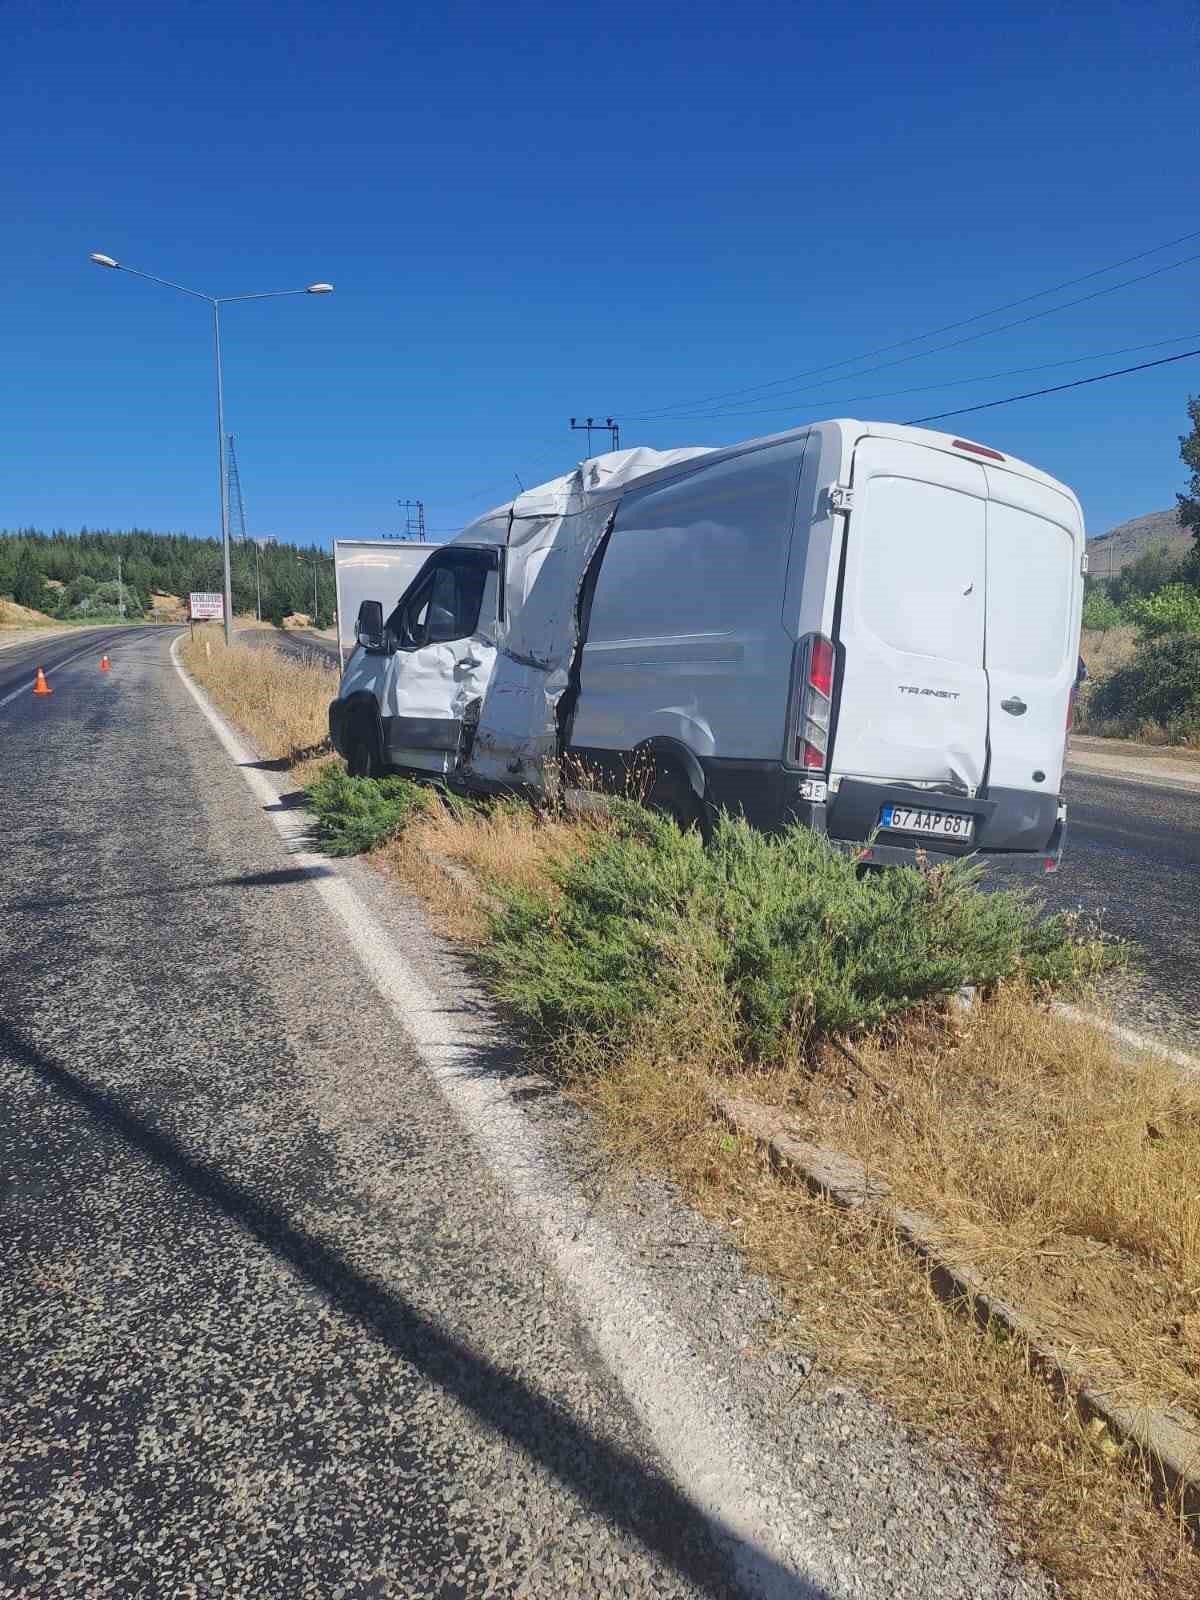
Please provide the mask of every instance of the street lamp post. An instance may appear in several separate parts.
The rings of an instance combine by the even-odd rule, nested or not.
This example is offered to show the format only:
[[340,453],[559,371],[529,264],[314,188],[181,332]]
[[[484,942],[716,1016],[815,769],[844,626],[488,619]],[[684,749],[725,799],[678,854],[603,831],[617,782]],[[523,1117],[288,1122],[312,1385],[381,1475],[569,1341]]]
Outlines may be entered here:
[[[313,622],[314,627],[318,626],[319,601],[318,596],[318,584],[319,564],[322,559],[326,559],[323,554],[318,548],[314,547],[312,556],[314,591]],[[305,563],[307,558],[300,554],[297,559],[301,564]]]
[[95,264],[108,269],[122,271],[205,301],[212,308],[215,363],[218,458],[218,482],[223,554],[224,622],[226,645],[232,644],[232,615],[231,566],[224,440],[223,385],[220,334],[220,306],[231,303],[300,294],[325,295],[333,292],[333,285],[323,282],[313,283],[302,289],[272,291],[234,296],[214,297],[204,293],[129,267],[102,253],[92,252],[89,259]]

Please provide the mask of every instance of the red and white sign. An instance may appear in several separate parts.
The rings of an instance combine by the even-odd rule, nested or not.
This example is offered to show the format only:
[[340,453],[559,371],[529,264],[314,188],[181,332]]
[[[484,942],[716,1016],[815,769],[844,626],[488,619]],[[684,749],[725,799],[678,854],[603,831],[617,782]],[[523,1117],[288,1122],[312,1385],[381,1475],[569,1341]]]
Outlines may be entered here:
[[223,620],[224,616],[223,596],[219,593],[193,592],[188,596],[191,621],[210,620]]

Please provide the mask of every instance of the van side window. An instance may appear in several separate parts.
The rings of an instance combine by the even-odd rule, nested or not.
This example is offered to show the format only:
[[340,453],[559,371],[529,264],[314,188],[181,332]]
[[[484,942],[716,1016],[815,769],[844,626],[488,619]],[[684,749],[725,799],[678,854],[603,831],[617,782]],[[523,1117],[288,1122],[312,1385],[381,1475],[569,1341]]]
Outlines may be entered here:
[[588,643],[742,632],[778,626],[799,474],[796,457],[769,460],[760,455],[739,459],[621,503],[592,596]]
[[401,649],[414,650],[429,644],[453,642],[471,637],[478,629],[485,584],[495,562],[487,558],[466,559],[457,556],[439,560],[407,602],[394,613],[388,624]]

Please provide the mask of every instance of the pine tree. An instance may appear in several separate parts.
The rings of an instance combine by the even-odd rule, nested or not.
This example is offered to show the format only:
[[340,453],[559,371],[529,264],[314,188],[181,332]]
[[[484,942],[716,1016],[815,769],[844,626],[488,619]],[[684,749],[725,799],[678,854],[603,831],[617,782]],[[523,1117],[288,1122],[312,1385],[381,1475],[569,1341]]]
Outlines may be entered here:
[[44,595],[44,586],[43,577],[34,559],[32,551],[27,547],[22,550],[16,565],[13,586],[13,598],[17,604],[34,609],[40,609]]
[[1192,425],[1192,430],[1187,436],[1180,436],[1180,457],[1191,472],[1188,493],[1177,495],[1180,524],[1191,530],[1195,544],[1194,559],[1200,555],[1200,399],[1194,396],[1189,399],[1188,412]]

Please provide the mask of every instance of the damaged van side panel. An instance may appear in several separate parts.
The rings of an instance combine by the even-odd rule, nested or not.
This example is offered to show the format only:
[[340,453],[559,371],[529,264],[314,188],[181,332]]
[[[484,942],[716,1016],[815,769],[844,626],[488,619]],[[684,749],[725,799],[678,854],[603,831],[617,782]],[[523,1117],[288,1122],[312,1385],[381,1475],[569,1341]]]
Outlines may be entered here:
[[[497,657],[483,700],[467,773],[488,784],[541,784],[558,754],[558,704],[569,685],[578,643],[579,599],[588,568],[610,522],[615,505],[630,482],[707,452],[695,448],[665,452],[633,448],[593,459],[565,477],[517,497],[507,509],[505,623],[500,627]],[[463,542],[480,542],[480,524],[469,525],[458,538]],[[494,530],[501,514],[493,511],[484,521]]]

